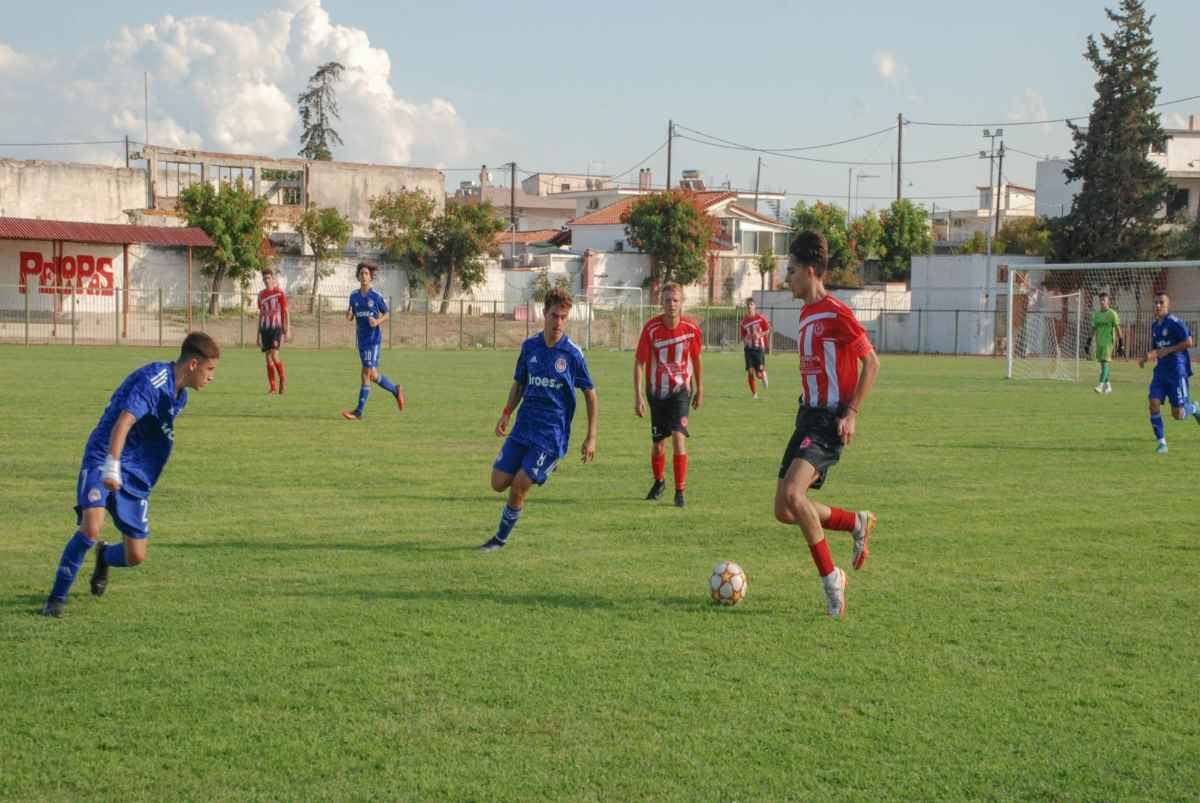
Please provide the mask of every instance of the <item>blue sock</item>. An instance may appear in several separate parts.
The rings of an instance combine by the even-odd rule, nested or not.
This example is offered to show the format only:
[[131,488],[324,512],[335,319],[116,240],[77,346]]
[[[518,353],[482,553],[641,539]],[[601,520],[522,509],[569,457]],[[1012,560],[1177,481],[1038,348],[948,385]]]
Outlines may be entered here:
[[382,388],[394,396],[396,395],[396,385],[389,380],[386,376],[380,374],[376,382]]
[[358,404],[354,414],[361,416],[365,407],[370,391],[370,386],[367,384],[363,384],[360,389]]
[[103,552],[104,560],[110,567],[126,567],[128,566],[124,544],[123,542],[118,542],[106,546]]
[[1163,420],[1160,413],[1155,413],[1150,415],[1150,421],[1156,438],[1161,442],[1164,438],[1164,433]]
[[506,542],[512,530],[517,523],[521,515],[523,508],[513,509],[506,503],[501,515],[498,529],[495,537],[502,542]]
[[70,589],[86,557],[88,551],[94,546],[95,542],[88,539],[78,530],[68,542],[63,551],[50,596],[59,600],[66,600]]

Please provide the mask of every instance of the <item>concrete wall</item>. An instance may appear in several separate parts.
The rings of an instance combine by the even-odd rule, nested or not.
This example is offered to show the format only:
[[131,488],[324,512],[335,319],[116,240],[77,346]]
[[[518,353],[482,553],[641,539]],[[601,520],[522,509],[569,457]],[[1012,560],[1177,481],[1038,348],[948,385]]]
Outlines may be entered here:
[[389,191],[422,190],[435,199],[437,215],[444,210],[444,175],[436,169],[355,164],[332,161],[307,163],[309,172],[308,197],[310,202],[320,207],[335,207],[353,221],[355,236],[365,236],[369,234],[370,199]]
[[51,219],[116,224],[130,223],[124,211],[143,208],[146,203],[146,170],[130,169],[62,162],[0,159],[0,216]]
[[604,252],[615,252],[615,242],[621,241],[626,252],[634,252],[634,248],[627,238],[624,224],[613,224],[609,225],[589,225],[567,226],[571,229],[572,235],[571,251],[581,254],[588,250]]

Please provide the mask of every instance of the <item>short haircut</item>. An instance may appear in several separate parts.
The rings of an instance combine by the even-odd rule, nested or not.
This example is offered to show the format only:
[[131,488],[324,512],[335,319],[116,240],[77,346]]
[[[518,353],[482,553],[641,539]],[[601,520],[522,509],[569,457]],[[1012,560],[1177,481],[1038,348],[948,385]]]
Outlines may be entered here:
[[1108,293],[1106,292],[1102,292],[1097,296],[1100,298],[1108,298],[1110,297]]
[[573,300],[569,291],[562,287],[554,287],[547,292],[544,301],[544,312],[549,312],[554,306],[562,306],[569,310],[573,304]]
[[664,295],[670,292],[678,292],[682,300],[683,291],[682,286],[677,282],[672,281],[663,286],[660,292],[660,298]]
[[1170,295],[1165,291],[1160,291],[1155,293],[1155,297],[1162,297],[1170,301]]
[[361,262],[356,266],[356,270],[355,274],[356,278],[360,278],[361,273],[363,269],[366,269],[373,280],[375,273],[375,267],[366,262]]
[[756,302],[757,303],[753,297],[749,297],[748,299],[747,297],[746,304],[749,305],[753,304],[756,305]]
[[182,344],[179,358],[179,362],[186,362],[194,358],[202,360],[209,359],[218,359],[220,355],[220,350],[214,339],[204,332],[192,332],[186,336]]
[[790,256],[802,267],[812,267],[816,276],[821,277],[828,267],[828,245],[824,235],[816,231],[802,231],[795,236],[790,245],[789,252]]
[[265,276],[266,275],[274,275],[274,270],[270,267],[265,267],[261,269],[261,273]]

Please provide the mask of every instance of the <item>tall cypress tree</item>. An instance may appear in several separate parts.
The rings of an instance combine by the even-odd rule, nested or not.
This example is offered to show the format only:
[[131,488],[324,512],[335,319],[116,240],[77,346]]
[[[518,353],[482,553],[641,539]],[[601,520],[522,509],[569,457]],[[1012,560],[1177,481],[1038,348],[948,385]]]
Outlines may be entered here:
[[1166,200],[1171,186],[1165,171],[1148,158],[1152,149],[1165,149],[1166,139],[1159,114],[1154,111],[1160,90],[1156,82],[1158,61],[1149,29],[1155,17],[1147,15],[1142,0],[1121,0],[1119,12],[1106,8],[1106,14],[1117,28],[1112,36],[1101,35],[1102,47],[1089,35],[1085,56],[1099,77],[1094,85],[1097,93],[1086,129],[1069,123],[1075,143],[1065,175],[1069,182],[1083,182],[1069,215],[1055,222],[1053,235],[1056,257],[1065,261],[1134,260],[1147,257],[1155,245],[1161,220],[1155,220]]

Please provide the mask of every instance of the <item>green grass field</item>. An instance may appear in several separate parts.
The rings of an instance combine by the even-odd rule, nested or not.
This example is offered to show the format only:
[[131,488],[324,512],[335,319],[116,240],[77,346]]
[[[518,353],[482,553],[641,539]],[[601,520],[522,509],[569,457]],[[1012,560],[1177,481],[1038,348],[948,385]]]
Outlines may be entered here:
[[[496,418],[510,380],[515,352],[384,353],[384,371],[405,385],[410,406],[403,414],[377,389],[361,424],[337,417],[356,397],[358,368],[353,352],[285,352],[290,392],[268,398],[258,353],[233,351],[177,423],[175,455],[152,499],[152,542],[143,567],[116,571],[104,599],[88,596],[91,555],[61,622],[36,616],[75,520],[71,509],[81,448],[114,386],[139,363],[171,357],[165,350],[0,347],[0,525],[0,657],[0,797],[7,800],[410,800],[879,800],[884,799],[1195,800],[1200,793],[1200,516],[1200,426],[1169,421],[1170,455],[1156,456],[1143,401],[1149,372],[1119,364],[1110,398],[1079,384],[1005,382],[998,360],[884,356],[881,379],[861,418],[858,438],[817,498],[843,507],[875,509],[880,521],[866,569],[850,573],[847,619],[831,622],[802,536],[771,518],[777,464],[791,429],[798,386],[794,356],[773,356],[768,400],[750,402],[738,353],[706,356],[706,406],[693,416],[688,508],[641,501],[649,482],[649,424],[632,416],[630,353],[589,355],[601,402],[597,463],[578,464],[582,403],[570,458],[531,498],[507,550],[482,556],[474,548],[494,532],[502,500],[488,488]],[[706,600],[707,575],[719,559],[741,561],[751,581],[745,604],[721,610]],[[849,538],[832,534],[834,559],[849,567]]]

